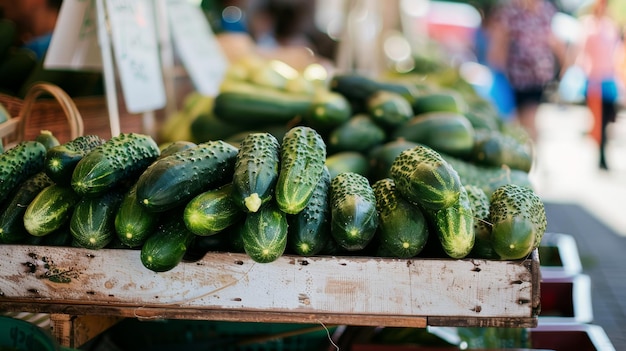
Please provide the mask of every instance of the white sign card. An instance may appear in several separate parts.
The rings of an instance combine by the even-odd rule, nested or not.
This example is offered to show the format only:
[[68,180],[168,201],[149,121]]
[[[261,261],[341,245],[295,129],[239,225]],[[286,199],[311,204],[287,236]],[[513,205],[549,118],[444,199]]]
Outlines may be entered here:
[[139,113],[164,108],[166,101],[165,92],[159,56],[158,43],[155,28],[154,1],[149,0],[105,0],[115,60],[118,70],[127,109],[130,113]]
[[95,4],[94,0],[64,0],[59,15],[44,62],[44,67],[48,69],[58,69],[91,70],[98,71],[102,70],[102,63],[101,52],[98,44],[97,23]]
[[173,43],[197,91],[208,96],[215,96],[218,92],[228,66],[228,62],[217,41],[204,14],[199,6],[194,5],[187,0],[167,0],[167,10]]

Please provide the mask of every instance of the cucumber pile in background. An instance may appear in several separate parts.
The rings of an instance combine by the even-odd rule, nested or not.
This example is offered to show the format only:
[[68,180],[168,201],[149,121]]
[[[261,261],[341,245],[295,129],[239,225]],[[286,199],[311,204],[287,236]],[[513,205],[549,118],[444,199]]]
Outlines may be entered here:
[[55,136],[42,134],[38,140],[25,141],[0,154],[0,243],[73,246],[92,249],[121,248],[141,250],[141,262],[146,268],[158,272],[171,270],[184,260],[197,258],[209,251],[246,252],[255,262],[270,263],[282,255],[358,255],[401,258],[423,257],[513,260],[526,258],[540,243],[546,227],[545,211],[528,178],[533,159],[531,142],[521,129],[502,123],[491,104],[478,96],[454,71],[447,69],[423,75],[404,75],[377,80],[354,74],[336,75],[325,81],[306,79],[305,74],[275,62],[250,59],[232,66],[220,92],[215,98],[189,94],[182,109],[161,127],[158,138],[136,133],[124,133],[106,140],[89,134],[63,144],[48,142]]

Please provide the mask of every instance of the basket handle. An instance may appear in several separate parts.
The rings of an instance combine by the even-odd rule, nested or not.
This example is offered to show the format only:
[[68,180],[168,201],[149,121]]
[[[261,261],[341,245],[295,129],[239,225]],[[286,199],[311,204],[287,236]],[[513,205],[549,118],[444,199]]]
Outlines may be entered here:
[[17,140],[23,140],[29,116],[31,115],[32,108],[38,97],[45,93],[50,95],[55,98],[62,108],[67,119],[70,129],[70,137],[74,139],[83,134],[84,130],[83,120],[77,107],[71,97],[61,88],[51,83],[35,83],[28,91],[24,99],[24,102],[19,113],[19,124],[17,128]]

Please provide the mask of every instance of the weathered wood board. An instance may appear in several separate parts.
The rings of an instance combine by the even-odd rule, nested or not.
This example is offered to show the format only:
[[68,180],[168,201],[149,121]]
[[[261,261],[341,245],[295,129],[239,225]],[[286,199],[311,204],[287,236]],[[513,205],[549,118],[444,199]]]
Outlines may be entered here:
[[105,249],[96,251],[76,248],[0,245],[0,310],[19,308],[44,312],[77,314],[103,314],[142,318],[174,318],[270,321],[274,320],[363,325],[415,326],[455,324],[489,326],[535,326],[539,309],[539,264],[536,250],[528,260],[510,261],[431,259],[388,259],[368,257],[312,257],[284,256],[271,263],[260,264],[239,253],[209,253],[196,262],[183,262],[171,271],[160,273],[151,272],[141,264],[138,250]]

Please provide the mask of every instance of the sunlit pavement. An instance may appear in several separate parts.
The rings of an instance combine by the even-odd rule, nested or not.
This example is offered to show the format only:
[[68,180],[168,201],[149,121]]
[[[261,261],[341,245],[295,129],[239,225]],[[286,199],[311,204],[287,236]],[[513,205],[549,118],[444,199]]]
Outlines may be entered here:
[[610,125],[607,153],[608,172],[598,169],[598,146],[587,134],[592,120],[589,111],[583,106],[544,104],[540,108],[537,120],[539,135],[536,143],[537,157],[530,175],[536,191],[545,201],[554,202],[576,203],[582,206],[620,235],[626,236],[626,211],[623,205],[626,198],[626,112],[622,110],[616,122]]

